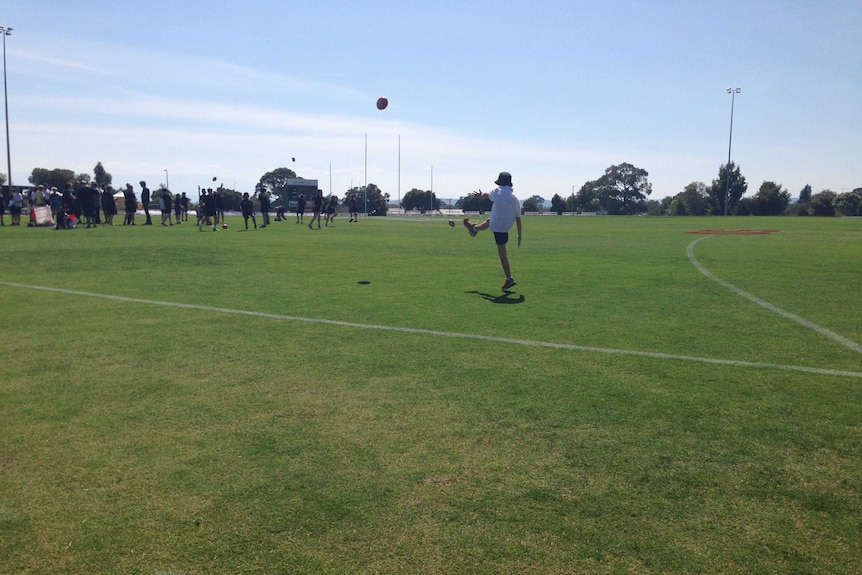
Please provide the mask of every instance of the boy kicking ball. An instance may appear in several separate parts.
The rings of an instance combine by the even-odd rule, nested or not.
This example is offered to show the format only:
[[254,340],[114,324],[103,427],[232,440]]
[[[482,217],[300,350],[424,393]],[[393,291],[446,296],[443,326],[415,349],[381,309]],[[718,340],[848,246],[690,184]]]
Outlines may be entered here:
[[490,218],[480,223],[474,225],[469,218],[464,218],[463,222],[469,233],[473,238],[480,231],[490,228],[494,235],[501,263],[506,279],[501,288],[504,292],[517,284],[511,273],[506,248],[510,230],[513,224],[517,224],[518,239],[516,244],[520,247],[522,234],[521,209],[519,201],[513,193],[511,175],[507,172],[501,172],[495,183],[498,187],[489,193],[489,197],[493,203]]

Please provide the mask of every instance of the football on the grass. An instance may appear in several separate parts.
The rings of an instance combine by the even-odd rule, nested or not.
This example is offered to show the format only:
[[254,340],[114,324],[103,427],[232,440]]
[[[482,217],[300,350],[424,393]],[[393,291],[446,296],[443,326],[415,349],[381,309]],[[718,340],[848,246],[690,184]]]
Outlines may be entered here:
[[454,220],[451,219],[447,221],[452,228],[453,226],[454,228],[455,224]]

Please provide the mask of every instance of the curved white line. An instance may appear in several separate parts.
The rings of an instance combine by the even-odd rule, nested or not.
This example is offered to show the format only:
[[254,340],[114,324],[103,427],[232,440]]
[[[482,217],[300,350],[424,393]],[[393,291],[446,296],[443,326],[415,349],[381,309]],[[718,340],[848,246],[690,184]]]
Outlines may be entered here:
[[116,301],[154,305],[212,312],[250,316],[271,319],[321,324],[364,329],[370,329],[444,337],[469,339],[535,347],[540,347],[609,354],[623,355],[682,361],[801,372],[843,377],[862,378],[862,372],[857,372],[768,363],[741,361],[641,351],[587,346],[528,340],[414,328],[368,324],[316,318],[310,318],[192,304],[151,300],[104,294],[0,281],[0,285],[11,287],[98,298]]
[[862,353],[862,345],[792,313],[778,307],[749,293],[718,277],[704,267],[694,256],[694,246],[701,241],[712,236],[706,235],[690,243],[687,248],[688,257],[697,270],[710,279],[739,295],[787,319],[794,321],[823,335],[858,353]]

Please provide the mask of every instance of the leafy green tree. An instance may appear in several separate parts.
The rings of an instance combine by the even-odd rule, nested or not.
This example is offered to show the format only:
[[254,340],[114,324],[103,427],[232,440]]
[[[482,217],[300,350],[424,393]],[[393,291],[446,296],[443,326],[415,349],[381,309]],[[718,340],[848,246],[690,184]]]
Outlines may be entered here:
[[677,196],[670,197],[670,196],[665,197],[660,201],[662,213],[668,215],[685,215],[685,209],[683,205],[682,209],[682,213],[678,213],[674,210],[678,210],[681,204],[678,198],[679,198],[680,194],[677,194]]
[[600,210],[601,206],[599,202],[598,195],[599,184],[600,180],[589,181],[582,185],[577,194],[575,202],[576,203],[575,210],[578,211],[596,212]]
[[287,180],[292,179],[296,179],[296,175],[294,171],[288,168],[282,167],[266,173],[260,179],[255,188],[255,193],[258,194],[263,191],[269,191],[271,195],[273,203],[286,193],[287,187]]
[[674,196],[675,204],[668,211],[674,215],[691,215],[698,216],[707,215],[709,208],[709,191],[706,185],[702,182],[696,181],[687,185],[682,192]]
[[[365,187],[355,187],[348,190],[347,195],[354,195],[357,199],[359,211],[366,213],[371,216],[386,216],[388,211],[388,203],[391,196],[387,193],[383,193],[374,183],[370,183]],[[342,197],[342,204],[347,199]]]
[[830,190],[823,190],[812,197],[810,205],[811,214],[815,216],[830,217],[835,215],[835,211],[834,202],[837,197],[836,193]]
[[812,189],[810,185],[806,184],[800,192],[799,195],[798,201],[797,203],[801,204],[806,205],[810,204],[812,197]]
[[671,199],[670,203],[666,206],[666,212],[669,215],[679,216],[683,216],[687,215],[687,209],[684,201],[679,194]]
[[798,202],[789,205],[785,211],[785,215],[790,216],[811,216],[809,206]]
[[106,187],[111,185],[112,181],[112,176],[110,173],[106,172],[101,162],[98,162],[94,169],[94,182],[97,186],[102,187]]
[[468,211],[472,212],[476,211],[481,212],[488,211],[492,208],[492,203],[487,194],[480,191],[476,191],[466,196],[461,202],[461,209],[466,212]]
[[441,203],[431,191],[426,191],[414,188],[402,196],[402,208],[406,210],[418,210],[424,213],[429,210],[434,211],[440,209]]
[[[226,211],[241,211],[240,203],[243,197],[242,193],[232,189],[226,188],[222,188],[223,196],[223,206]],[[259,203],[258,201],[256,209],[259,210]]]
[[836,211],[845,216],[853,216],[862,215],[862,192],[853,191],[840,194],[835,198],[834,205]]
[[756,199],[753,197],[743,197],[737,203],[734,210],[734,215],[741,216],[747,216],[757,214],[757,208]]
[[388,193],[383,193],[374,183],[368,183],[365,189],[365,193],[368,204],[368,214],[372,216],[386,216],[388,211],[388,204],[390,197]]
[[642,168],[638,168],[629,163],[624,163],[617,165],[613,165],[606,169],[605,174],[597,181],[596,192],[598,200],[608,214],[631,214],[641,212],[646,209],[646,204],[638,204],[645,201],[652,191],[652,187],[648,180],[648,172]]
[[[567,211],[567,203],[559,194],[555,194],[551,200],[551,210],[557,214],[561,214],[565,211]],[[524,210],[527,211],[525,204]]]
[[[712,181],[712,185],[709,189],[709,194],[710,204],[709,213],[713,215],[721,215],[725,213],[725,201],[727,197],[727,214],[733,214],[737,204],[747,191],[747,184],[744,177],[741,174],[740,168],[733,161],[720,167],[718,179]],[[728,179],[730,180],[729,192],[727,187]]]
[[42,184],[49,188],[56,187],[61,191],[65,188],[66,184],[75,181],[76,177],[73,170],[61,169],[54,169],[50,170],[42,168],[34,168],[29,176],[28,181],[33,185],[37,185]]
[[527,212],[538,212],[542,211],[543,205],[545,200],[538,195],[534,195],[524,201],[522,207],[522,211]]
[[783,215],[790,202],[790,193],[782,189],[781,185],[771,181],[764,181],[761,186],[755,199],[755,208],[754,213],[758,215]]
[[656,200],[648,200],[639,202],[641,211],[646,213],[651,216],[662,215],[666,214],[663,202]]

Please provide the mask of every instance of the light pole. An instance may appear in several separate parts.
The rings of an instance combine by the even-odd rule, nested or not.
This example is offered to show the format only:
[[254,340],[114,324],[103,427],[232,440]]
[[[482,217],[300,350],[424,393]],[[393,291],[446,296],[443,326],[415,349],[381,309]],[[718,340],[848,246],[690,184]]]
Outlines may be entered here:
[[430,195],[429,193],[430,205],[429,214],[434,212],[433,211],[433,165],[431,166],[430,177],[430,191],[429,189]]
[[169,185],[168,170],[166,169],[164,169],[164,171],[166,175],[166,180],[165,187],[168,191],[169,189]]
[[12,181],[11,166],[10,138],[9,131],[8,98],[6,68],[6,36],[10,36],[13,28],[0,25],[0,32],[3,36],[3,61],[4,83],[5,122],[6,126],[7,162],[7,189],[11,192]]
[[728,152],[728,160],[726,170],[726,192],[724,210],[724,215],[728,216],[729,190],[730,184],[731,168],[730,164],[731,160],[733,116],[735,99],[735,94],[741,92],[741,88],[737,87],[738,88],[727,88],[726,92],[732,95],[732,101],[730,121],[730,130]]

